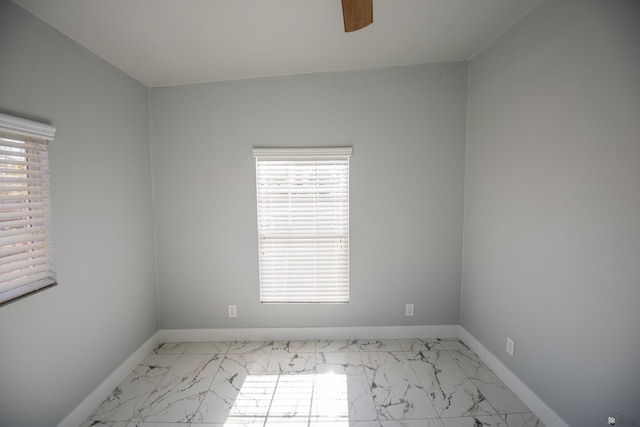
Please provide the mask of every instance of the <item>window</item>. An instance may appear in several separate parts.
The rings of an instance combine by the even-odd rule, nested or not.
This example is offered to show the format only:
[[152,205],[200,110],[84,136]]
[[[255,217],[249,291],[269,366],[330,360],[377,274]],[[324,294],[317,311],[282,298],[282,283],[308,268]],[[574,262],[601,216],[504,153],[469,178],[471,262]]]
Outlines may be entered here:
[[260,288],[260,297],[262,303],[344,303],[349,301],[349,160],[352,151],[350,147],[334,148],[301,148],[295,149],[273,148],[255,148],[256,168]]
[[47,143],[53,139],[55,128],[50,126],[2,114],[0,114],[0,305],[52,285],[56,283],[52,251],[51,218],[49,195],[49,176]]

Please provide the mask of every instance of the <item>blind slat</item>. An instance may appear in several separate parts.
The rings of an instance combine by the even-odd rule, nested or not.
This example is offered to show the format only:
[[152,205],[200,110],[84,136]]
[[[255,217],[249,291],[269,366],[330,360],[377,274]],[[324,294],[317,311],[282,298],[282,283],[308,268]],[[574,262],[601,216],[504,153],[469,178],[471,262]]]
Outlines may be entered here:
[[1,227],[4,221],[18,220],[34,216],[39,217],[44,216],[44,212],[39,208],[35,208],[30,210],[16,209],[12,209],[6,210],[0,209],[0,225]]
[[[0,234],[0,248],[4,248],[8,246],[21,246],[29,242],[44,241],[47,237],[42,228],[19,228],[15,229],[3,230]],[[0,249],[1,254],[2,249]]]

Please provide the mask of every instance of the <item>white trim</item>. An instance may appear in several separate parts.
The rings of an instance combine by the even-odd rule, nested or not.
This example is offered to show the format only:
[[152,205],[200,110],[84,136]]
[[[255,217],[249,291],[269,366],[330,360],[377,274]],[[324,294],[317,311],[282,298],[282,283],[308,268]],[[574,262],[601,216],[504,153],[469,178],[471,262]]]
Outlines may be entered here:
[[159,331],[160,342],[195,342],[218,341],[244,341],[299,340],[342,339],[374,339],[397,338],[458,338],[459,325],[425,325],[423,326],[391,326],[369,327],[341,327],[279,328],[239,328],[217,329],[164,329]]
[[23,135],[42,138],[48,140],[52,140],[55,135],[56,128],[52,126],[45,124],[29,120],[0,113],[0,128]]
[[283,148],[279,147],[269,148],[256,147],[252,149],[254,157],[284,157],[307,156],[330,156],[328,157],[337,156],[350,156],[352,153],[352,147],[297,147]]
[[532,411],[546,426],[569,427],[569,425],[533,392],[528,387],[497,358],[474,337],[460,325],[459,330],[459,338],[484,361],[487,365]]
[[83,423],[95,410],[132,371],[161,343],[159,337],[160,335],[159,330],[141,346],[130,356],[86,398],[63,420],[58,425],[58,427],[76,427]]

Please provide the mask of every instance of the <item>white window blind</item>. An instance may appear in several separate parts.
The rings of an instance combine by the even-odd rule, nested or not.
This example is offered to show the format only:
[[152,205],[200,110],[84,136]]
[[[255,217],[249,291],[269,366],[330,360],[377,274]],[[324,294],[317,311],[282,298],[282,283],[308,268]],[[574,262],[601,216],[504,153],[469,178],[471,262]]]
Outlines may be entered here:
[[349,301],[349,160],[352,151],[350,147],[304,149],[255,148],[259,250],[260,296],[262,303],[343,303]]
[[47,143],[54,138],[55,128],[50,126],[2,114],[0,114],[0,305],[7,302],[52,285],[56,283],[52,251],[51,218],[49,194],[49,173]]

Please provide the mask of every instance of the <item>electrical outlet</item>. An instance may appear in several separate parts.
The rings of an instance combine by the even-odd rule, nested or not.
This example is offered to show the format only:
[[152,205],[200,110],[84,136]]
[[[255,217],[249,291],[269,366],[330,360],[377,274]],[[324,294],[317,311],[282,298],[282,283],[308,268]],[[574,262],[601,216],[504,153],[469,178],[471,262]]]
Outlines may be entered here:
[[506,339],[506,351],[510,356],[514,356],[515,342],[512,338],[508,337]]
[[233,318],[237,317],[237,306],[235,305],[228,305],[228,317]]
[[413,316],[414,314],[414,304],[406,304],[405,312],[406,316]]

